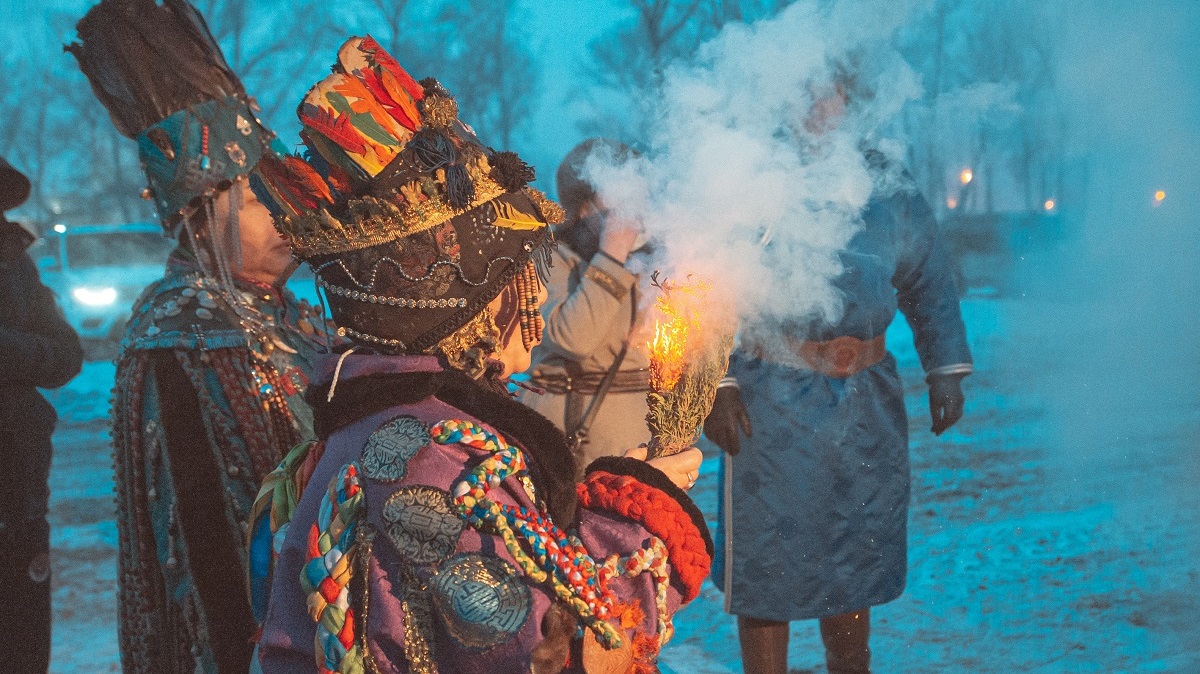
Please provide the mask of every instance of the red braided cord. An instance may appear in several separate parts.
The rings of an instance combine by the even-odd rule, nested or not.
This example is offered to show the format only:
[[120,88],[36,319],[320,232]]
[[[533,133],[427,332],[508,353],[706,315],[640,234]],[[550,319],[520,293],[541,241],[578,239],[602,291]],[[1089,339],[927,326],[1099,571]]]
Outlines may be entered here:
[[683,603],[688,603],[698,595],[703,580],[708,576],[712,561],[708,553],[701,533],[681,505],[672,497],[629,476],[617,475],[602,471],[594,471],[576,488],[581,507],[606,510],[636,521],[664,542],[667,548],[669,564],[684,587]]

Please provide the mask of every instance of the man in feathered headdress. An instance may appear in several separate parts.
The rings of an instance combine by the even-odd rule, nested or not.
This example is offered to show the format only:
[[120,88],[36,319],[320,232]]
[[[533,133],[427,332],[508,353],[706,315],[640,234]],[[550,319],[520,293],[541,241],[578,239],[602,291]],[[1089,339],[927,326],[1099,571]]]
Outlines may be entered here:
[[133,309],[118,366],[114,405],[113,438],[118,499],[120,644],[125,672],[247,672],[257,623],[243,580],[247,576],[246,525],[258,484],[292,446],[311,433],[311,414],[301,398],[325,321],[310,307],[298,303],[281,285],[292,265],[289,247],[273,228],[270,214],[256,198],[259,159],[272,154],[273,135],[256,117],[257,107],[229,67],[200,14],[183,0],[102,0],[77,25],[79,41],[68,46],[121,134],[136,140],[149,185],[143,196],[154,201],[167,234],[178,241],[163,278],[148,288]]

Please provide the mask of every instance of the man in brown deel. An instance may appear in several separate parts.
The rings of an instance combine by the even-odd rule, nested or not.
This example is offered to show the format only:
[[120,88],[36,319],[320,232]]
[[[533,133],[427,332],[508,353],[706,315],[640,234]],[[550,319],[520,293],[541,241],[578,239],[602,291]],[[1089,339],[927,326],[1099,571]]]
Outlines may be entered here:
[[565,157],[556,174],[558,197],[566,212],[565,221],[555,232],[558,243],[547,287],[549,298],[542,308],[546,326],[542,343],[533,352],[532,382],[546,390],[545,394],[523,391],[521,400],[563,429],[572,445],[579,467],[601,456],[617,455],[647,438],[648,357],[635,338],[640,318],[636,313],[638,276],[625,267],[647,251],[640,243],[641,235],[638,225],[609,216],[606,206],[585,174],[586,159],[594,154],[617,161],[633,156],[632,149],[616,141],[592,137],[578,145]]

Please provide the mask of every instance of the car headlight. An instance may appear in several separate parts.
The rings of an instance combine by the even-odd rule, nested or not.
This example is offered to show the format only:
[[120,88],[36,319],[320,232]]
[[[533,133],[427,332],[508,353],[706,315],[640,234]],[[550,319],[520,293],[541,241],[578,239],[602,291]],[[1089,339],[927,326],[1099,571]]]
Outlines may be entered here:
[[117,300],[117,292],[115,288],[111,287],[78,287],[73,290],[73,297],[82,304],[95,307],[111,305]]

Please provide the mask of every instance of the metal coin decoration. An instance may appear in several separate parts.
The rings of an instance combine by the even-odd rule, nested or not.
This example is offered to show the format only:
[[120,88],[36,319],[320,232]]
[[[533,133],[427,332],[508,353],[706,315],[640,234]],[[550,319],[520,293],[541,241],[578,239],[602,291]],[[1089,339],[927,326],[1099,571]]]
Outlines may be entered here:
[[529,615],[532,603],[530,591],[512,565],[502,559],[472,553],[455,557],[443,563],[428,585],[437,610],[452,637],[466,648],[485,650],[507,642],[521,630]]
[[239,144],[235,141],[231,141],[225,144],[225,151],[233,162],[240,167],[245,165],[247,156],[245,152]]
[[413,564],[430,564],[442,561],[453,553],[465,523],[454,510],[449,493],[430,486],[413,486],[399,489],[389,497],[382,509],[381,515],[386,525],[386,535],[404,559]]
[[405,476],[408,461],[421,449],[431,443],[427,425],[412,416],[400,416],[384,424],[371,434],[364,449],[360,463],[367,476],[373,479],[388,482],[398,480]]
[[205,290],[196,294],[197,300],[201,307],[209,309],[215,309],[218,305],[214,297],[211,292]]

